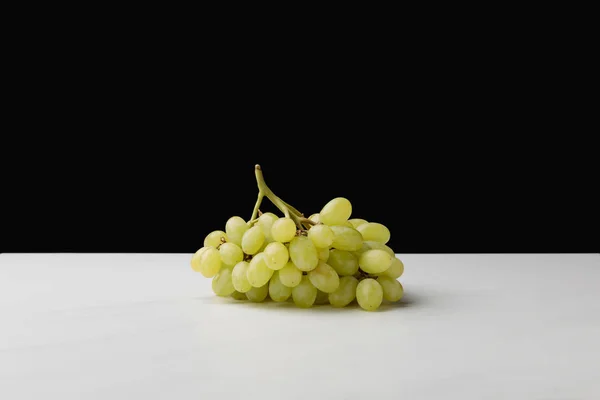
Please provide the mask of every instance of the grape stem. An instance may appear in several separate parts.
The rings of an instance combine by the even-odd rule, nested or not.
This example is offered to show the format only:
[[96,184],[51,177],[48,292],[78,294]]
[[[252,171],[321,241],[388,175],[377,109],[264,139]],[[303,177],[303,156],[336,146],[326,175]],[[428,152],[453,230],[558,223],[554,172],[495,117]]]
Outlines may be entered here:
[[302,213],[275,195],[271,189],[267,185],[264,179],[260,165],[255,165],[255,174],[259,191],[257,199],[250,221],[254,221],[257,217],[261,203],[264,197],[267,197],[287,218],[291,218],[295,223],[299,229],[304,230],[305,228],[304,223],[309,223]]

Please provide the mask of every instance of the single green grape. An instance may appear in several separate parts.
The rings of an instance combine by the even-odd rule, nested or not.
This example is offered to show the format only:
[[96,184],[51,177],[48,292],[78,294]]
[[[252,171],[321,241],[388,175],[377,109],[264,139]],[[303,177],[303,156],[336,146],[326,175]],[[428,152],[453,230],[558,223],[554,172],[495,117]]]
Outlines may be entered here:
[[233,269],[232,274],[232,280],[234,288],[238,291],[242,293],[246,293],[253,287],[248,280],[247,276],[247,272],[249,267],[249,263],[245,261],[240,261],[242,262],[237,263]]
[[261,215],[258,220],[257,224],[261,227],[267,243],[273,242],[274,240],[271,231],[273,223],[280,217],[272,213],[268,212]]
[[311,240],[304,236],[296,236],[291,241],[289,247],[289,254],[292,261],[297,268],[302,271],[309,271],[317,267],[319,260],[316,248]]
[[339,197],[333,199],[326,204],[323,208],[319,214],[320,216],[320,222],[326,225],[343,225],[347,221],[350,216],[352,212],[352,206],[349,200],[343,197]]
[[266,284],[260,287],[254,287],[247,292],[246,293],[248,300],[259,303],[264,301],[268,295],[269,291],[269,286],[270,285]]
[[235,290],[232,281],[231,270],[227,268],[223,268],[212,278],[212,288],[215,294],[219,296],[228,296],[232,294]]
[[402,298],[403,294],[403,288],[400,282],[395,279],[391,278],[387,276],[379,276],[376,281],[381,285],[383,292],[383,298],[388,301],[394,302],[398,301]]
[[367,278],[359,282],[356,288],[356,298],[358,303],[360,307],[368,311],[373,311],[378,309],[382,302],[383,298],[383,290],[380,284],[376,280],[371,278]]
[[361,234],[365,242],[366,241],[375,241],[380,243],[385,244],[390,240],[390,232],[388,228],[380,223],[376,223],[370,222],[371,223],[362,224],[356,228]]
[[303,275],[300,283],[292,289],[292,298],[297,307],[306,308],[312,307],[316,299],[317,293],[317,288],[312,284],[307,276]]
[[293,220],[289,218],[279,218],[272,224],[271,233],[274,240],[283,243],[290,242],[294,237],[296,233],[296,226]]
[[249,228],[245,220],[238,216],[235,216],[228,219],[226,223],[226,233],[230,242],[242,247],[242,238],[244,234]]
[[201,265],[200,260],[201,262],[201,257],[208,247],[203,247],[196,251],[192,257],[190,262],[192,270],[196,272],[200,272]]
[[373,241],[364,241],[365,249],[363,252],[369,249],[377,249],[386,251],[389,254],[393,257],[395,257],[395,254],[393,250],[388,246],[379,242]]
[[204,240],[204,246],[207,247],[213,247],[217,248],[219,246],[223,243],[228,241],[228,238],[226,233],[220,230],[216,230],[208,234]]
[[339,285],[339,277],[336,271],[329,265],[323,261],[319,261],[318,266],[314,269],[308,272],[308,276],[311,283],[318,289],[322,291],[327,293],[331,293],[335,291]]
[[321,248],[329,248],[333,242],[334,238],[334,234],[330,227],[326,225],[319,224],[319,225],[312,226],[308,232],[308,236],[313,242],[316,247]]
[[283,268],[289,260],[289,254],[288,250],[285,245],[279,242],[273,242],[268,244],[263,252],[265,259],[266,265],[270,268],[274,270],[279,270]]
[[339,286],[334,292],[329,294],[329,300],[330,304],[334,307],[344,307],[351,303],[355,299],[356,293],[356,289],[358,284],[358,280],[352,276],[345,276],[340,278]]
[[390,266],[392,262],[392,257],[388,253],[383,250],[373,249],[374,250],[369,250],[361,254],[358,261],[360,268],[364,271],[370,274],[378,274],[387,270]]
[[357,218],[353,218],[355,219],[350,219],[349,221],[355,229],[359,226],[368,222],[369,221],[367,221],[363,219]]
[[338,275],[343,276],[351,276],[355,274],[358,270],[359,266],[358,262],[358,258],[350,252],[344,250],[332,249],[329,253],[329,257],[328,264],[334,268]]
[[254,226],[249,229],[243,234],[241,247],[244,253],[251,255],[256,254],[260,250],[264,243],[265,237],[260,226]]
[[328,248],[318,248],[317,246],[317,251],[319,260],[326,262],[328,261],[330,254],[330,252]]
[[360,250],[363,244],[363,239],[360,233],[356,229],[345,226],[339,225],[331,226],[331,228],[334,233],[334,240],[331,246],[340,250],[355,251]]
[[391,264],[389,268],[380,275],[389,277],[393,279],[398,279],[403,274],[404,270],[404,265],[402,261],[395,257],[394,257]]
[[269,294],[272,300],[278,302],[282,302],[286,301],[290,297],[292,292],[292,288],[284,285],[281,281],[279,277],[279,271],[275,271],[272,277],[269,282]]
[[247,300],[246,294],[245,293],[237,292],[239,291],[234,291],[230,296],[236,300]]
[[272,276],[274,271],[267,266],[265,262],[263,253],[259,253],[253,257],[249,264],[247,271],[247,278],[250,284],[254,287],[261,287],[266,284]]
[[302,278],[302,272],[289,260],[284,267],[279,271],[279,278],[282,283],[286,286],[292,288],[298,285]]
[[207,278],[211,278],[215,276],[219,271],[222,264],[219,251],[213,247],[208,247],[203,253],[200,259],[199,271],[203,276]]
[[239,262],[243,260],[244,256],[242,249],[234,243],[228,243],[224,243],[220,245],[219,250],[220,256],[223,263],[227,265],[235,265]]
[[312,221],[316,223],[319,223],[320,221],[320,217],[319,213],[314,213],[316,214],[313,214],[308,218]]

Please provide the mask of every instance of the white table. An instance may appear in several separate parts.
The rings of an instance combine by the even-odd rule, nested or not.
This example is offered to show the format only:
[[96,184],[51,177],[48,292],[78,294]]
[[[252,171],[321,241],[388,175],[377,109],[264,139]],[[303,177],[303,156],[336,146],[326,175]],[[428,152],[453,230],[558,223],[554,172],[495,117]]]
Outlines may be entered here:
[[402,280],[407,294],[402,302],[371,314],[356,307],[341,310],[322,305],[309,310],[274,303],[256,304],[214,297],[209,281],[189,268],[190,254],[1,254],[0,259],[0,399],[118,400],[189,399],[332,399],[589,400],[600,399],[600,255],[399,255],[407,267]]

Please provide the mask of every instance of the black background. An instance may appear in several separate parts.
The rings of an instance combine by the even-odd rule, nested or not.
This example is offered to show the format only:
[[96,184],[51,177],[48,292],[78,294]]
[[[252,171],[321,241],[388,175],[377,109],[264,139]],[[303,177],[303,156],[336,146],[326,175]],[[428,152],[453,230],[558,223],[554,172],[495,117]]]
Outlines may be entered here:
[[[536,78],[520,70],[481,61],[470,69],[439,57],[418,58],[403,67],[381,60],[368,68],[306,63],[295,69],[281,63],[267,70],[249,61],[242,65],[173,57],[170,63],[113,52],[105,58],[80,58],[72,69],[31,69],[25,89],[15,94],[10,107],[17,124],[6,124],[2,148],[2,210],[0,252],[192,252],[201,247],[206,233],[223,227],[230,216],[250,217],[257,193],[253,165],[261,164],[267,182],[276,194],[308,215],[319,211],[332,197],[343,196],[353,203],[353,216],[383,223],[391,229],[390,247],[401,253],[598,252],[598,199],[593,189],[598,159],[588,136],[579,137],[581,130],[567,105],[540,74]],[[274,206],[264,205],[262,211],[274,211]]]

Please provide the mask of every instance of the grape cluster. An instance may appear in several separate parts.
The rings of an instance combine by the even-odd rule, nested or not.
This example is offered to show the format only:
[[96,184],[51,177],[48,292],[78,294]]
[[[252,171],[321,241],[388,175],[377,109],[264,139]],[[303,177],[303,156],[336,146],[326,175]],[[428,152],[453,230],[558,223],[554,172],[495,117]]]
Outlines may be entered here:
[[[397,279],[403,274],[404,266],[390,247],[386,245],[390,238],[390,230],[382,224],[358,218],[349,219],[352,213],[352,206],[349,200],[342,197],[334,198],[325,205],[319,213],[306,218],[294,208],[277,197],[265,184],[260,167],[256,166],[259,195],[251,220],[247,221],[238,216],[231,217],[226,223],[225,231],[217,230],[208,234],[204,240],[204,245],[191,258],[191,268],[207,278],[212,278],[212,290],[219,296],[230,296],[238,300],[263,301],[268,297],[276,302],[292,301],[296,306],[306,308],[316,305],[329,304],[334,307],[344,307],[356,300],[363,310],[373,311],[378,309],[384,300],[391,302],[399,301],[403,295],[403,287]],[[267,197],[285,214],[281,217],[269,212],[260,214],[259,207],[263,197]]]

